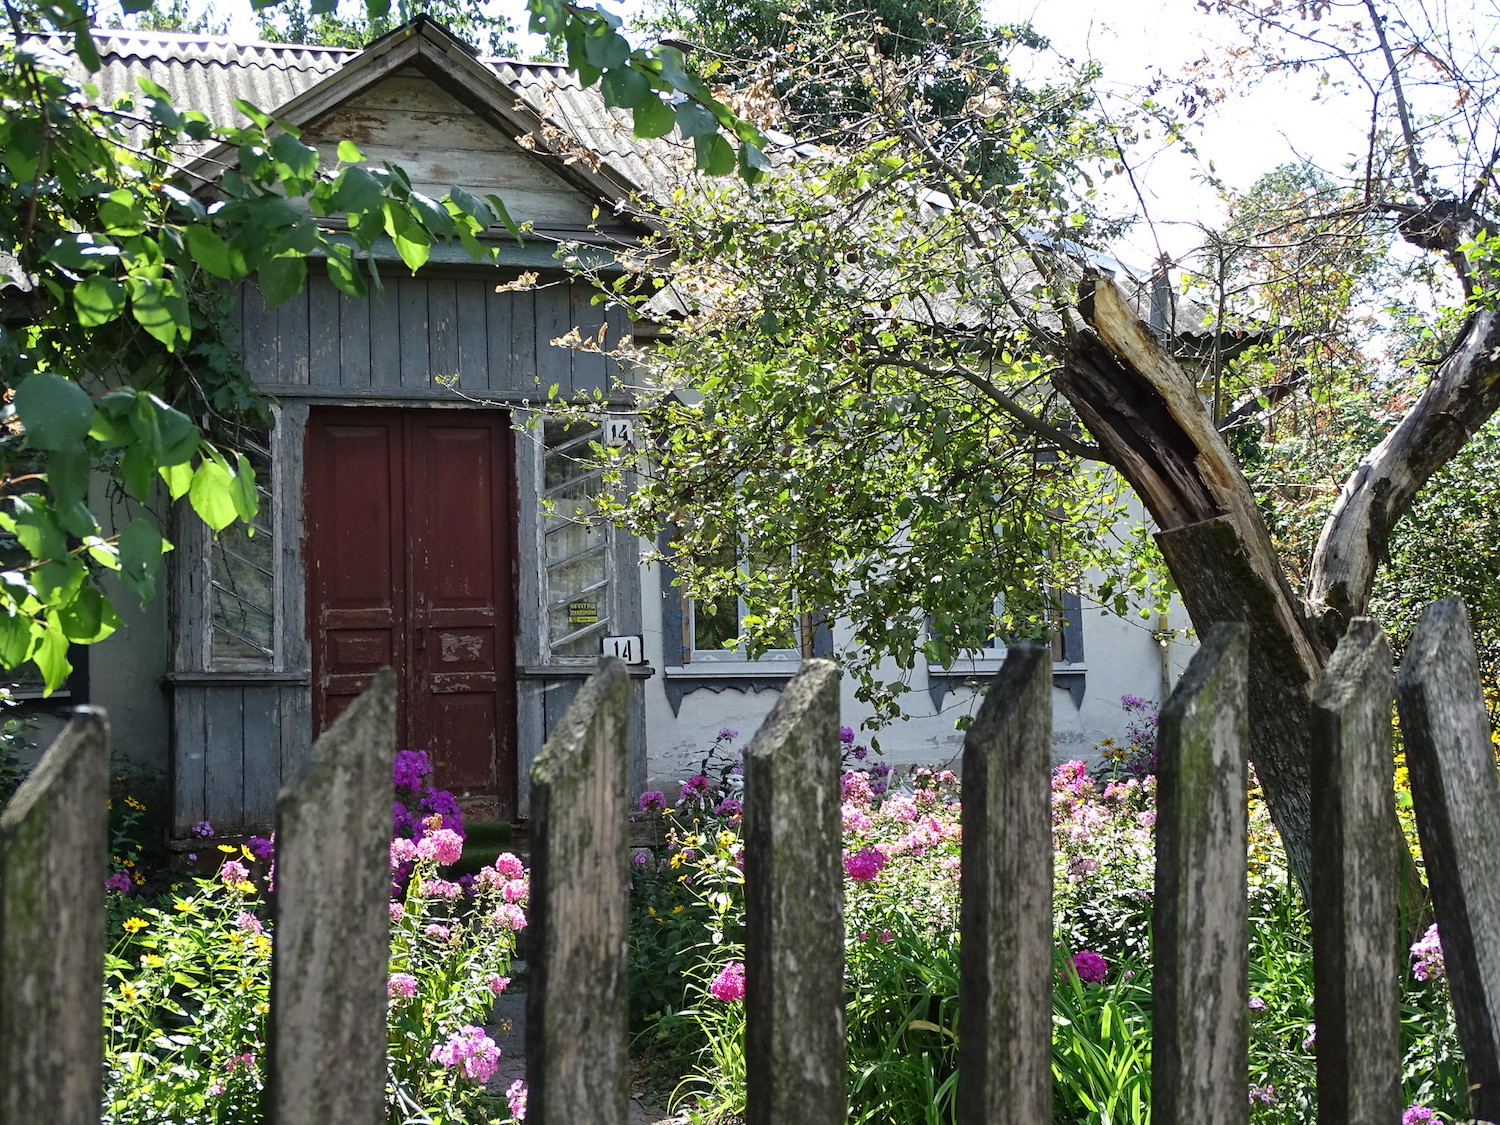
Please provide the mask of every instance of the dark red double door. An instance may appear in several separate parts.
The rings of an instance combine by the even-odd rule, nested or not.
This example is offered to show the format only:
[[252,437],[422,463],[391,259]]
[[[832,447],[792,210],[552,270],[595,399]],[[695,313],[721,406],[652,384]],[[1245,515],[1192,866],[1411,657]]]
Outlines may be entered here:
[[398,682],[397,746],[429,750],[438,786],[454,791],[469,816],[508,817],[515,813],[515,558],[516,499],[512,431],[503,412],[321,407],[311,410],[306,439],[305,509],[307,520],[308,617],[312,648],[314,725],[319,733],[364,689],[380,666],[393,666]]

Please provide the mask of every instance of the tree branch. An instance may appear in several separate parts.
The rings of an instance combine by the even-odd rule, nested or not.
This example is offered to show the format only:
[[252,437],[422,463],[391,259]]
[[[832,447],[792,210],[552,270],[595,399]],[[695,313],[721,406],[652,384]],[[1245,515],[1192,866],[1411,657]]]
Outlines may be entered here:
[[959,366],[941,367],[894,353],[883,352],[876,355],[876,362],[882,365],[905,368],[935,378],[955,377],[971,385],[1024,429],[1060,449],[1081,458],[1109,463],[1110,459],[1102,448],[1077,440],[1065,431],[1046,422],[996,387],[993,382],[974,372]]

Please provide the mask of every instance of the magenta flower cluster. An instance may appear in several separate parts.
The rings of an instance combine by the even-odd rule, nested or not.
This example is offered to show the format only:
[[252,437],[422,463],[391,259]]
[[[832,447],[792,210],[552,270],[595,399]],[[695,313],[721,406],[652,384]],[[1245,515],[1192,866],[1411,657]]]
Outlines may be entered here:
[[844,869],[849,878],[857,882],[868,882],[877,878],[889,861],[885,853],[873,846],[868,845],[844,857]]
[[418,983],[414,975],[406,973],[397,973],[389,975],[387,989],[388,998],[400,998],[409,999],[414,997],[418,989]]
[[1104,981],[1108,972],[1108,965],[1106,959],[1097,952],[1085,950],[1075,955],[1071,960],[1073,968],[1080,980],[1089,983],[1100,983]]
[[437,1062],[449,1069],[459,1069],[466,1078],[481,1084],[488,1081],[498,1068],[500,1049],[481,1027],[466,1025],[462,1030],[451,1035],[446,1043],[435,1046],[430,1055],[431,1061]]
[[709,992],[716,999],[725,1003],[729,1003],[743,1000],[745,995],[745,965],[741,962],[732,962],[724,966],[709,985]]
[[523,1080],[517,1078],[507,1089],[505,1095],[508,1107],[516,1121],[524,1121],[526,1117],[527,1105],[527,1086]]
[[1407,1108],[1402,1117],[1401,1125],[1427,1125],[1437,1119],[1433,1110],[1417,1104],[1413,1104]]

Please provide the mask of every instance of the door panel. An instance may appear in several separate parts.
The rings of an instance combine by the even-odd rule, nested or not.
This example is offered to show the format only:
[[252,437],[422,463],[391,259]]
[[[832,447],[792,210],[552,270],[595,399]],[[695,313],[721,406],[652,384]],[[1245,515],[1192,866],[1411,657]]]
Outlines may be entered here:
[[385,662],[395,667],[399,688],[398,745],[429,750],[437,784],[453,790],[470,816],[513,816],[515,805],[514,563],[516,506],[510,421],[504,413],[332,408],[314,408],[308,427],[309,617],[313,629],[314,723],[322,731]]

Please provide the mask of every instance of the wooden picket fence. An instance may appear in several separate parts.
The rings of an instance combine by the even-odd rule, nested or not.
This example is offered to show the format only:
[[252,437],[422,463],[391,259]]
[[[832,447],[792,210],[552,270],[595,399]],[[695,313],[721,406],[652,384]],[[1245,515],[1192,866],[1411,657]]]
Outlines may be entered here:
[[[1458,598],[1428,607],[1395,678],[1387,642],[1373,622],[1355,622],[1315,695],[1318,740],[1312,794],[1317,864],[1312,892],[1319,1125],[1395,1125],[1401,1119],[1398,990],[1405,957],[1398,937],[1390,711],[1394,688],[1475,1119],[1500,1122],[1500,787],[1466,614]],[[388,801],[394,687],[387,674],[318,743],[305,776],[284,793],[279,807],[277,909],[266,1119],[276,1125],[377,1125],[383,1113]],[[1246,847],[1247,633],[1240,625],[1212,629],[1160,716],[1151,1100],[1158,1125],[1231,1125],[1247,1121]],[[846,1118],[837,669],[826,661],[807,660],[746,749],[747,1117],[749,1124],[842,1125]],[[538,757],[533,774],[533,858],[527,1025],[529,1125],[626,1125],[628,1105],[626,1058],[626,668],[604,659]],[[1013,646],[965,739],[957,1115],[964,1125],[1034,1125],[1051,1120],[1051,985],[1050,654],[1040,646]],[[80,713],[0,817],[0,1125],[96,1125],[99,1105],[107,730],[98,713]]]

